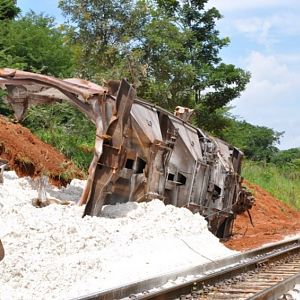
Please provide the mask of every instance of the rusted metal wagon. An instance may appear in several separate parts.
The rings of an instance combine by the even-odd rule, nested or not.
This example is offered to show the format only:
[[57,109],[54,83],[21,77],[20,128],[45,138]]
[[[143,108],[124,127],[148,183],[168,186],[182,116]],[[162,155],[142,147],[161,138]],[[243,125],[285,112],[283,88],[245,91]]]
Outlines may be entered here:
[[4,254],[5,255],[3,246],[1,240],[0,241],[0,261],[4,258]]
[[102,87],[88,81],[77,79],[62,80],[42,75],[10,69],[0,69],[0,86],[7,91],[6,101],[12,106],[18,121],[23,118],[29,106],[67,100],[85,114],[96,125],[96,135],[94,156],[90,166],[88,179],[79,204],[86,204],[84,215],[99,216],[103,205],[129,201],[146,201],[156,198],[161,199],[164,203],[187,208],[200,213],[207,218],[210,230],[218,237],[228,237],[231,233],[235,215],[251,208],[254,199],[242,186],[241,170],[242,152],[221,140],[210,136],[200,129],[187,123],[188,109],[177,108],[175,115],[157,106],[138,98],[134,87],[123,79],[115,90],[114,86]]

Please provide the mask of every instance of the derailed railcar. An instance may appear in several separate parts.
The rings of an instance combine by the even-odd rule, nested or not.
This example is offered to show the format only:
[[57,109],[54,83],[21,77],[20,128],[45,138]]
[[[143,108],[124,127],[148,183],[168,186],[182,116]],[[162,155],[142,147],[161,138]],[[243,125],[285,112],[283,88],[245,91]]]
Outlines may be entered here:
[[[133,177],[138,176],[139,180],[134,179],[132,191],[133,196],[130,200],[135,201],[148,200],[154,198],[159,198],[167,204],[172,204],[179,207],[186,207],[195,212],[199,212],[207,218],[211,232],[220,237],[226,237],[231,234],[233,222],[237,212],[242,212],[250,208],[253,200],[251,195],[242,188],[241,165],[243,153],[237,149],[219,139],[209,136],[199,129],[194,127],[181,119],[157,107],[142,101],[139,101],[133,104],[131,112],[131,126],[129,131],[132,134],[126,147],[133,156],[127,158],[125,169],[133,169]],[[118,198],[115,192],[108,198]],[[134,167],[140,165],[142,160],[143,169]],[[140,194],[135,194],[136,189]],[[132,144],[132,140],[137,141]]]
[[4,258],[5,254],[3,246],[1,240],[0,241],[0,261]]
[[19,120],[23,117],[28,106],[62,100],[67,100],[87,115],[96,124],[96,136],[94,157],[90,167],[87,183],[79,204],[86,204],[84,215],[100,215],[103,204],[131,201],[148,201],[155,198],[161,199],[164,203],[187,208],[200,213],[207,218],[210,230],[219,237],[230,236],[235,215],[251,208],[253,201],[253,197],[242,188],[241,168],[242,152],[220,140],[212,137],[188,123],[184,114],[173,115],[159,107],[137,98],[134,87],[123,80],[118,88],[117,95],[108,87],[101,87],[93,83],[77,79],[62,80],[32,73],[2,68],[0,75],[2,85],[8,92],[7,101],[11,103]]

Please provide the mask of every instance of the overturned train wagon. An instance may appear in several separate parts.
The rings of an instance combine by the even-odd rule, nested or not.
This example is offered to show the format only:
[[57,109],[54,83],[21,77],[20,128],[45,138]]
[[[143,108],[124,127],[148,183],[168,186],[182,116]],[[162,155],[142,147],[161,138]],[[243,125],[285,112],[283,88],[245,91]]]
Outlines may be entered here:
[[157,198],[168,204],[187,208],[202,215],[207,219],[210,230],[218,237],[227,237],[231,234],[235,216],[251,208],[254,199],[242,186],[241,170],[242,152],[221,140],[210,136],[200,129],[193,126],[187,122],[187,110],[177,110],[176,115],[136,97],[135,88],[124,79],[115,87],[116,83],[103,87],[81,79],[68,79],[62,80],[38,74],[10,69],[0,69],[0,86],[7,91],[6,101],[13,107],[17,120],[22,119],[30,105],[44,104],[64,100],[68,101],[86,115],[96,125],[96,136],[94,156],[90,166],[88,179],[79,204],[86,204],[84,215],[100,216],[103,205],[129,201],[147,201]]

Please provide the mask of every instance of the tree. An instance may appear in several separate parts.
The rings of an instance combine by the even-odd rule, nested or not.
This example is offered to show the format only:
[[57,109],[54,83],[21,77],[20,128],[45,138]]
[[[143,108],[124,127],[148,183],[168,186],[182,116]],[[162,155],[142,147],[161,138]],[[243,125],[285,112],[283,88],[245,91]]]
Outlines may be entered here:
[[300,148],[291,148],[291,149],[279,151],[272,157],[271,162],[278,166],[283,167],[287,166],[290,167],[296,167],[299,171],[300,163]]
[[77,54],[78,73],[85,77],[90,78],[96,75],[115,75],[122,76],[118,72],[118,66],[122,65],[121,48],[126,43],[127,35],[127,29],[132,28],[133,24],[130,25],[132,7],[132,1],[128,0],[122,1],[118,1],[114,0],[110,1],[90,0],[86,1],[66,0],[59,2],[59,7],[63,10],[64,14],[68,17],[70,22],[76,26],[69,26],[69,33],[72,37],[73,43],[77,45]]
[[222,107],[234,98],[239,96],[249,79],[249,74],[233,66],[222,63],[218,51],[229,44],[229,38],[219,38],[219,33],[215,28],[215,23],[222,15],[214,8],[205,11],[204,6],[207,1],[170,1],[158,1],[158,9],[152,9],[152,15],[143,32],[144,40],[142,47],[145,54],[144,58],[149,68],[149,76],[153,81],[168,87],[164,96],[172,108],[179,104],[194,106],[197,110],[199,123],[206,112],[211,113]]
[[16,0],[0,0],[0,20],[11,20],[15,18],[20,12],[21,11],[19,7],[16,6]]
[[127,77],[138,86],[138,92],[141,97],[155,102],[168,109],[173,110],[176,105],[190,106],[196,109],[196,122],[200,127],[209,128],[213,126],[206,117],[215,115],[212,119],[218,119],[220,109],[232,100],[240,95],[250,78],[250,74],[230,64],[223,64],[218,51],[229,44],[229,38],[220,38],[219,33],[215,27],[216,21],[222,17],[216,8],[205,9],[206,0],[163,0],[112,1],[104,0],[60,0],[60,6],[66,16],[76,27],[72,29],[73,41],[82,49],[79,67],[80,72],[84,70],[90,77],[108,79],[107,75]]
[[229,120],[230,124],[223,132],[222,137],[228,142],[234,145],[242,150],[247,158],[255,160],[270,162],[274,155],[279,151],[276,145],[279,141],[284,132],[277,132],[270,128],[263,126],[257,126],[250,124],[245,121],[239,121],[233,118]]
[[55,26],[53,18],[42,15],[37,15],[31,12],[17,20],[8,21],[4,20],[0,21],[0,67],[11,67],[46,74],[62,77],[69,77],[72,71],[72,61],[73,53],[69,46],[66,45],[66,38],[59,28]]

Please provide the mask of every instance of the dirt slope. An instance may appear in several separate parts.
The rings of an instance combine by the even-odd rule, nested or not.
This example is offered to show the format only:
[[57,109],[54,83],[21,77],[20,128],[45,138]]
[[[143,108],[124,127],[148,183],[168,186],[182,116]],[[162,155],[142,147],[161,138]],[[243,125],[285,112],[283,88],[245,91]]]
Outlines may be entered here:
[[246,181],[245,184],[254,193],[256,200],[255,204],[250,211],[254,225],[254,228],[251,224],[247,213],[237,216],[233,230],[233,237],[229,241],[225,242],[226,246],[232,249],[239,250],[245,250],[255,248],[267,243],[282,239],[286,236],[292,234],[300,233],[300,212],[298,212],[272,196],[262,188]]
[[58,185],[65,184],[73,178],[82,178],[83,174],[73,163],[68,160],[60,153],[51,146],[43,142],[35,136],[29,130],[18,124],[11,123],[6,119],[0,116],[0,159],[8,160],[10,168],[16,171],[19,176],[23,176],[28,175],[32,177],[38,176],[42,174],[49,176],[51,183]]

